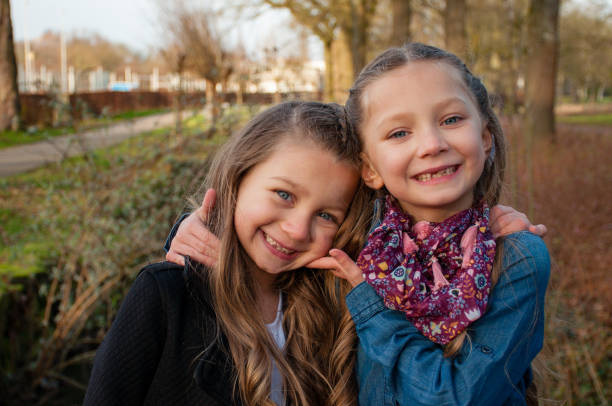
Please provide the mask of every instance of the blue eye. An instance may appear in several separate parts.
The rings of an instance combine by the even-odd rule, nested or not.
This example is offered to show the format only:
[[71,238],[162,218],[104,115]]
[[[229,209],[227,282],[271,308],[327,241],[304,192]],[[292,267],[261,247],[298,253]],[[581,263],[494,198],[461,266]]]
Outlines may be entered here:
[[453,116],[448,118],[443,121],[443,124],[448,125],[452,125],[458,123],[462,118],[458,116]]
[[279,197],[284,200],[289,200],[291,197],[290,193],[287,192],[282,190],[275,191]]
[[408,131],[404,130],[400,130],[394,132],[389,135],[389,138],[402,138],[408,135]]
[[327,221],[335,221],[335,218],[331,215],[330,214],[325,212],[321,212],[320,214],[319,212],[319,217],[320,217]]

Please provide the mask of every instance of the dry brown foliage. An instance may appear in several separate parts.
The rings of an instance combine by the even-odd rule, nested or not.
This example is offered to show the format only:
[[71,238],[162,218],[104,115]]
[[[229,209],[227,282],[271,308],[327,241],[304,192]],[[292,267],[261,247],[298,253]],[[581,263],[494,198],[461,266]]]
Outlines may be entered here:
[[[612,315],[611,275],[606,266],[612,262],[612,252],[609,248],[612,244],[612,127],[563,125],[558,128],[556,144],[537,139],[533,146],[532,160],[534,187],[532,221],[546,224],[549,231],[545,239],[552,258],[551,278],[547,296],[545,345],[537,363],[540,374],[539,385],[540,404],[589,405],[607,405],[612,385]],[[509,142],[511,164],[504,202],[526,212],[529,206],[526,190],[528,160],[519,125],[514,121],[506,120],[506,131]]]

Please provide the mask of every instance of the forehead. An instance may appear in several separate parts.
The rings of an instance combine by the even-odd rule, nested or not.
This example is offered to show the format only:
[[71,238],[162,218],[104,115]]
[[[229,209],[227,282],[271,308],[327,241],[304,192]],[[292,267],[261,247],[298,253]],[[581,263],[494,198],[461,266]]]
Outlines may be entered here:
[[362,99],[362,109],[364,113],[364,121],[371,119],[373,114],[379,114],[381,110],[386,110],[397,107],[398,102],[406,103],[412,101],[416,104],[421,104],[425,95],[429,101],[434,97],[456,97],[475,105],[475,101],[471,91],[467,87],[460,71],[446,62],[440,61],[413,61],[385,73],[375,79],[365,87]]
[[337,158],[333,153],[311,141],[297,141],[289,137],[276,145],[266,159],[252,167],[241,183],[240,190],[267,189],[281,188],[295,194],[300,201],[310,202],[319,207],[327,207],[345,210],[352,199],[356,189],[359,173],[355,166]]
[[303,139],[296,137],[288,136],[276,144],[265,159],[250,170],[261,173],[266,172],[271,174],[278,173],[282,173],[285,177],[290,177],[302,183],[313,185],[317,181],[325,181],[339,172],[351,174],[358,172],[356,166],[349,162],[340,158],[332,151],[314,141],[307,138]]

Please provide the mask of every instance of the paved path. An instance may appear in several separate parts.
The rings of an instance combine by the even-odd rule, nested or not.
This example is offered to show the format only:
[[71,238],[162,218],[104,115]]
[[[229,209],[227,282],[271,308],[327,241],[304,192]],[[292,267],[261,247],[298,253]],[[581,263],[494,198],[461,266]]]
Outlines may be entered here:
[[60,161],[68,157],[82,154],[86,151],[110,146],[128,138],[156,128],[172,126],[174,122],[174,113],[170,112],[121,122],[101,128],[80,133],[56,137],[52,137],[47,140],[30,144],[0,149],[0,178],[21,173],[51,163]]

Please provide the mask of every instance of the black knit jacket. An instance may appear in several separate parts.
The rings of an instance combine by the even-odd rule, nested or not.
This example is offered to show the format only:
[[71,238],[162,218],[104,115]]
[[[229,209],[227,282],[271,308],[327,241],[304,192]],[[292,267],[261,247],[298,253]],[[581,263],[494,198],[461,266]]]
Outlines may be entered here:
[[140,273],[123,302],[111,328],[97,351],[93,368],[84,402],[85,405],[226,405],[240,404],[234,393],[235,369],[228,355],[215,340],[216,320],[206,284],[190,266],[183,267],[166,262],[146,266]]

